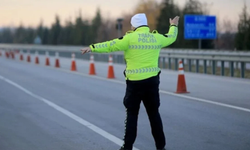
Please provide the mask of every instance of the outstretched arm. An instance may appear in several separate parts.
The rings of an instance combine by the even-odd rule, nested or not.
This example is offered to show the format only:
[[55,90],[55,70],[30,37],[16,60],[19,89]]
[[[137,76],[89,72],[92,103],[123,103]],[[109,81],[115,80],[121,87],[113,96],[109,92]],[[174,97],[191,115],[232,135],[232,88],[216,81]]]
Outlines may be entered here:
[[100,43],[93,44],[88,47],[81,50],[82,52],[82,54],[84,54],[88,52],[106,53],[117,51],[123,51],[127,49],[128,49],[129,42],[128,41],[128,37],[126,34],[125,36],[120,38],[109,41],[104,42]]
[[161,39],[162,47],[165,47],[170,45],[176,41],[178,33],[178,27],[179,17],[177,16],[173,19],[170,18],[170,28],[168,33],[166,34],[161,35]]

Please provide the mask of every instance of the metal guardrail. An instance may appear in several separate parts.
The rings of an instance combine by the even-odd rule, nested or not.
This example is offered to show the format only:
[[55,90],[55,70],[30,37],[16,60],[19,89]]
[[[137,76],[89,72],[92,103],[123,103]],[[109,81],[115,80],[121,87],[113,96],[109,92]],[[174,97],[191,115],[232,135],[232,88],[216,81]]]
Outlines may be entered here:
[[[199,50],[164,49],[160,53],[159,66],[164,69],[173,69],[178,70],[178,61],[181,60],[184,62],[186,71],[192,72],[192,71],[195,66],[195,73],[203,72],[204,74],[208,74],[208,69],[211,68],[211,74],[215,75],[217,68],[220,68],[220,75],[225,77],[225,69],[229,68],[231,77],[235,77],[235,71],[236,69],[240,70],[240,78],[250,77],[250,70],[248,76],[248,69],[250,69],[250,52],[226,51]],[[89,59],[89,54],[83,55],[80,54],[80,49],[87,46],[57,46],[35,45],[11,44],[0,44],[0,50],[10,51],[17,50],[21,50],[24,52],[30,51],[30,53],[35,53],[37,50],[40,54],[44,54],[48,50],[50,55],[55,55],[55,52],[59,52],[61,57],[71,57],[71,53],[73,52],[76,54],[76,58],[85,59]],[[114,63],[125,63],[124,58],[123,52],[112,52]],[[95,54],[95,61],[102,61],[107,62],[109,54],[101,53],[103,54]]]

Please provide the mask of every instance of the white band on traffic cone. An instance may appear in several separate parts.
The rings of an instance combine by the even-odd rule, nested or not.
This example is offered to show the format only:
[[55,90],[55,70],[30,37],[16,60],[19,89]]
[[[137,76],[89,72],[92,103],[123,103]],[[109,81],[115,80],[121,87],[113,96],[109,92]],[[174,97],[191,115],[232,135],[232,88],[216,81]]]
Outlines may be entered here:
[[179,65],[180,66],[178,67],[183,69],[183,66],[182,61]]
[[184,74],[184,70],[179,70],[179,72],[178,70],[179,74],[183,75]]
[[111,55],[109,57],[109,66],[112,66],[113,64],[113,59]]
[[75,53],[72,53],[72,60],[75,60]]
[[179,72],[178,70],[179,74],[184,74],[183,64],[181,60],[179,63],[179,70],[178,68]]
[[94,55],[92,53],[90,56],[90,63],[94,63]]

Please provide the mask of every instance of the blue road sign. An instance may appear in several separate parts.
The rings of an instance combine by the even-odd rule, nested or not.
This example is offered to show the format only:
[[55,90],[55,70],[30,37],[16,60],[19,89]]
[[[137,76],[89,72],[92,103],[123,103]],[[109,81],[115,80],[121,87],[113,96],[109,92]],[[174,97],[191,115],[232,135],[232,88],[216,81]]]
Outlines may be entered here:
[[216,32],[216,16],[195,15],[194,15],[185,15],[184,26],[184,31],[185,39],[215,39],[217,35]]

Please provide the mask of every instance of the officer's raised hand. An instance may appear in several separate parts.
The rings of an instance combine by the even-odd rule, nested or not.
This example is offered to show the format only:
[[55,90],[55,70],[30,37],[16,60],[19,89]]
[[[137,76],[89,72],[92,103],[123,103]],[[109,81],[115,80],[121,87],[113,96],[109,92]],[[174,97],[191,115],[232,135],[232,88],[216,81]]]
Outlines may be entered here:
[[91,50],[89,47],[87,47],[82,49],[81,50],[82,54],[84,54],[92,51]]
[[179,20],[179,16],[176,16],[174,19],[170,18],[169,20],[171,25],[175,25],[178,26]]

